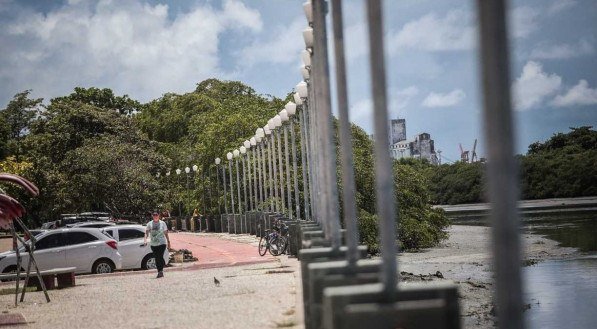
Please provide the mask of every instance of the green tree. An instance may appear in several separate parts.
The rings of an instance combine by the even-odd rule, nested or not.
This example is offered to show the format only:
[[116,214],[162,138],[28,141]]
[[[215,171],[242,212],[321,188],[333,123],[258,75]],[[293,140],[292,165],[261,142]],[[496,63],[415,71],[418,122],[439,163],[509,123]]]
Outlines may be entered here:
[[51,101],[55,103],[62,102],[78,102],[106,109],[112,109],[123,115],[131,115],[140,111],[143,106],[137,100],[130,99],[128,95],[116,96],[111,89],[105,88],[101,89],[93,87],[89,88],[76,87],[73,93],[67,96],[55,98]]
[[31,124],[39,110],[42,99],[34,99],[28,98],[32,90],[26,90],[15,95],[5,108],[0,111],[0,136],[3,140],[0,144],[0,156],[15,155],[18,161],[21,154],[21,147],[20,143],[24,135],[27,134]]
[[149,140],[133,123],[132,119],[111,108],[97,106],[66,98],[52,99],[46,110],[31,124],[30,132],[23,141],[27,154],[33,165],[31,177],[40,187],[42,192],[39,198],[33,199],[27,204],[31,215],[30,220],[37,223],[55,218],[61,213],[66,213],[93,210],[117,209],[121,213],[137,214],[144,210],[155,208],[159,201],[163,199],[155,174],[167,167],[169,160],[157,151],[157,144]]

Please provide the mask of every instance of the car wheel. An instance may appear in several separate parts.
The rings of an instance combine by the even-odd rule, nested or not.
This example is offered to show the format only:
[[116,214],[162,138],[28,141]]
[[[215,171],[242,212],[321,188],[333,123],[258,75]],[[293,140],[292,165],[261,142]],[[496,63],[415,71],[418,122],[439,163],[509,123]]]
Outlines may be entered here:
[[115,267],[111,261],[107,259],[101,259],[97,261],[93,264],[92,271],[95,274],[102,274],[111,273],[114,271]]
[[155,258],[153,254],[147,254],[142,261],[142,269],[146,270],[149,269],[155,269],[157,268]]
[[[5,268],[2,273],[6,274],[11,273],[16,273],[16,269],[17,269],[16,265],[10,265]],[[17,279],[2,279],[1,282],[5,282],[14,281]],[[21,272],[23,277],[24,278],[26,274],[24,269],[21,268]]]

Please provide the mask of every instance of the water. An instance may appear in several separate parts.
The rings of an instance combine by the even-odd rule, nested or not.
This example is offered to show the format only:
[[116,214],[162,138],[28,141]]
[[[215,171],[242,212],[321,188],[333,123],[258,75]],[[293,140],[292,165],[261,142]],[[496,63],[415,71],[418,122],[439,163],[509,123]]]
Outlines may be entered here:
[[529,328],[535,329],[562,328],[572,329],[581,328],[597,328],[597,217],[560,217],[558,218],[545,218],[525,220],[525,228],[532,233],[542,235],[559,242],[562,246],[579,248],[584,254],[576,259],[541,262],[536,265],[523,268],[523,277],[525,284],[524,302],[529,303],[531,308],[524,313]]

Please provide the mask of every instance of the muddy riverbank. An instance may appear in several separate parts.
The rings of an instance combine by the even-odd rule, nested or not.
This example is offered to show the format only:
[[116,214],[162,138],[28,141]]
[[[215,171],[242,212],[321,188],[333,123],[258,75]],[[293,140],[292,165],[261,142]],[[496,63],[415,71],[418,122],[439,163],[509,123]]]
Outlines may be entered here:
[[[490,244],[490,227],[456,225],[449,227],[450,238],[435,248],[422,250],[418,252],[407,252],[399,255],[399,265],[403,280],[408,281],[423,281],[430,282],[448,280],[455,282],[459,287],[461,311],[465,328],[494,328],[492,297],[492,278]],[[573,258],[579,255],[576,248],[558,247],[558,242],[537,235],[523,234],[522,239],[524,249],[523,266],[530,266],[548,260]],[[532,308],[533,301],[523,301]]]

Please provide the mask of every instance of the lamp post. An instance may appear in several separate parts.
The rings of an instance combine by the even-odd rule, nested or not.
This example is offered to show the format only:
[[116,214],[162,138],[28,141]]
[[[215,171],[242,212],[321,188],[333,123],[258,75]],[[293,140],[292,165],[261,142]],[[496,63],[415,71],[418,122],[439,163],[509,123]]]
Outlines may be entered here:
[[298,178],[297,162],[296,151],[296,143],[294,123],[295,119],[296,109],[296,104],[292,102],[288,102],[285,106],[285,110],[287,111],[289,117],[290,125],[291,144],[292,158],[293,176],[293,180],[295,199],[295,212],[297,219],[301,218],[299,197]]
[[279,198],[278,191],[278,174],[276,156],[275,130],[276,127],[273,118],[268,121],[268,127],[270,131],[269,140],[269,150],[270,162],[272,167],[271,178],[272,178],[271,185],[272,194],[273,198],[273,202],[274,212],[279,212],[278,199]]
[[[267,184],[269,187],[269,194],[267,194],[268,198],[270,199],[274,197],[274,190],[272,182],[273,182],[273,176],[274,174],[272,164],[273,162],[272,157],[272,153],[271,149],[273,144],[267,137],[271,135],[271,130],[267,124],[263,129],[265,134],[264,141],[267,142],[268,164],[268,175]],[[269,210],[275,212],[276,212],[275,203],[268,206]]]
[[246,213],[248,210],[249,203],[247,197],[247,190],[246,171],[245,158],[247,151],[246,147],[244,145],[239,148],[240,152],[240,158],[242,165],[242,171],[243,177],[242,179],[244,203],[244,212]]
[[253,156],[253,171],[254,175],[253,182],[253,210],[256,211],[258,210],[258,184],[259,186],[258,177],[258,173],[257,169],[258,165],[258,154],[257,141],[255,137],[251,137],[250,142],[253,152],[252,150]]
[[[194,165],[191,167],[193,175],[192,184],[192,189],[196,191],[197,189],[197,178],[198,166]],[[206,205],[205,200],[205,180],[202,174],[202,201],[203,209],[202,214],[205,214]],[[197,204],[197,209],[198,207],[198,200],[193,201],[193,209]]]
[[[177,179],[178,183],[177,185],[180,185],[180,175],[182,171],[181,169],[176,169],[175,171],[177,175]],[[178,216],[180,216],[182,215],[181,204],[182,203],[179,199],[178,203],[179,213],[178,211]]]
[[[283,125],[284,147],[284,153],[286,173],[286,184],[287,200],[288,212],[290,219],[293,219],[292,198],[291,180],[290,169],[289,150],[288,152],[289,147],[288,140],[288,125]],[[281,119],[283,123],[288,122],[290,118],[286,109],[283,109],[279,114]]]
[[265,133],[263,128],[258,128],[256,131],[255,139],[258,146],[258,153],[257,155],[259,171],[259,201],[262,205],[266,200],[265,189],[265,175],[266,173],[263,152],[264,154],[264,144],[263,140]]
[[237,148],[233,151],[233,155],[235,160],[236,177],[237,185],[238,207],[239,215],[243,214],[242,210],[240,188],[240,179],[239,170],[238,159],[240,152]]
[[307,120],[306,110],[307,110],[306,98],[308,93],[305,83],[300,82],[295,89],[297,90],[294,95],[295,102],[297,105],[301,105],[301,115],[299,118],[301,146],[301,161],[302,167],[303,191],[304,219],[311,219],[310,206],[311,208],[311,178],[310,165],[309,161],[310,159],[308,139]]
[[231,209],[233,215],[234,213],[235,206],[234,201],[233,185],[232,180],[232,162],[233,154],[230,152],[228,152],[226,156],[229,161],[228,165],[229,169],[229,176],[230,190],[231,204],[232,208]]
[[[218,168],[221,162],[221,160],[220,158],[216,158],[215,160],[216,170],[216,194],[218,202],[218,211],[220,216],[221,214],[221,204],[219,188],[220,180],[219,168]],[[227,206],[225,206],[225,210],[227,213]],[[225,182],[224,184],[224,191],[225,189]],[[225,200],[225,192],[224,194],[224,198]],[[226,200],[223,201],[227,202],[226,201]]]
[[281,135],[281,131],[282,121],[280,116],[278,114],[272,119],[276,129],[275,134],[275,140],[277,143],[277,151],[279,174],[279,186],[275,187],[279,189],[280,197],[281,201],[281,205],[280,212],[283,213],[286,207],[284,185],[284,172],[282,158]]
[[[186,180],[187,198],[187,205],[190,205],[191,201],[190,189],[189,182],[189,175],[191,170],[188,166],[184,168],[186,175]],[[189,210],[188,208],[187,210]]]
[[251,158],[250,156],[252,152],[251,148],[251,144],[249,140],[246,140],[243,144],[244,148],[246,149],[246,153],[244,157],[244,161],[246,164],[246,168],[247,174],[245,183],[247,192],[245,192],[245,197],[246,207],[247,211],[253,211],[253,198],[251,178],[252,174],[251,165]]

